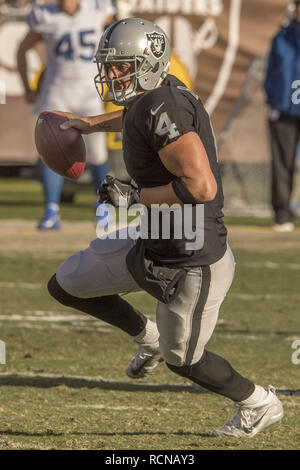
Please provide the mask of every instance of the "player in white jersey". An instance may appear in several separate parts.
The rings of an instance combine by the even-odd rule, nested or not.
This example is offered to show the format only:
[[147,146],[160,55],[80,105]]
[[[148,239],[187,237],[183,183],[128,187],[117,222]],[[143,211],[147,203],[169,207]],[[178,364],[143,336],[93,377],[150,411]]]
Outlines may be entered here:
[[[17,54],[19,71],[24,85],[26,100],[33,104],[33,113],[37,115],[44,110],[67,109],[71,112],[91,115],[103,112],[103,105],[96,98],[94,85],[89,78],[95,74],[95,65],[93,61],[98,41],[105,27],[112,21],[115,10],[111,0],[58,0],[57,4],[48,4],[34,7],[27,18],[30,29],[20,45]],[[42,164],[42,180],[44,188],[46,206],[44,216],[38,225],[38,229],[60,229],[59,207],[64,179]],[[97,133],[84,137],[87,151],[87,161],[91,170],[92,180],[95,192],[108,172],[106,134]],[[26,53],[41,41],[45,41],[47,62],[44,72],[39,93],[33,92],[30,88],[27,73]]]

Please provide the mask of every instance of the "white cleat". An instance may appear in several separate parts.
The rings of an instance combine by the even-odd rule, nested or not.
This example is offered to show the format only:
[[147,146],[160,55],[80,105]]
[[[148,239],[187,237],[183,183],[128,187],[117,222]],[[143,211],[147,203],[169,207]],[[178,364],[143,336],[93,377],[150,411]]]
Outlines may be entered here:
[[126,373],[129,377],[134,379],[138,378],[142,378],[154,372],[154,371],[163,360],[159,348],[158,342],[149,344],[136,343],[139,344],[139,349],[138,353],[131,361],[126,369]]
[[275,224],[272,227],[275,232],[284,233],[286,233],[294,231],[295,227],[294,223],[292,222],[285,222],[287,223]]
[[254,407],[242,405],[238,403],[234,403],[233,408],[237,410],[233,418],[220,428],[211,432],[211,436],[221,436],[244,437],[252,437],[265,428],[281,420],[284,414],[282,404],[275,394],[275,389],[270,384],[267,389],[268,393],[268,396],[261,406]]

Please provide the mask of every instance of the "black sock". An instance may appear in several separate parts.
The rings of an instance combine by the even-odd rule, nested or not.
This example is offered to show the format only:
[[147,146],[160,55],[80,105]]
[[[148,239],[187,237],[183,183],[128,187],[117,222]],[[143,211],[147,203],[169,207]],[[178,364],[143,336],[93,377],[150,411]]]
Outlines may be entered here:
[[180,375],[188,378],[202,387],[214,392],[225,396],[235,401],[241,401],[246,399],[254,392],[255,384],[235,371],[230,364],[230,363],[220,356],[205,350],[200,360],[194,365],[178,367],[168,364],[167,365],[172,371]]
[[105,322],[117,327],[132,336],[137,336],[145,327],[147,320],[145,316],[134,308],[117,294],[99,297],[89,298],[80,298],[70,295],[58,284],[55,273],[48,282],[48,290],[51,296],[55,298],[59,302],[64,305],[68,306],[89,314]]

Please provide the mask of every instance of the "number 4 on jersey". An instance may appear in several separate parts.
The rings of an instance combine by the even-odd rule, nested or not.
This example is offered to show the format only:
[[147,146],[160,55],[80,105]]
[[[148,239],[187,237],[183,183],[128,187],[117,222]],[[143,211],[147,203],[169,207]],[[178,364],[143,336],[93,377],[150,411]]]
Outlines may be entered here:
[[169,139],[172,139],[180,135],[176,127],[176,124],[172,122],[171,121],[167,113],[168,112],[162,112],[159,118],[155,132],[158,136],[168,135]]

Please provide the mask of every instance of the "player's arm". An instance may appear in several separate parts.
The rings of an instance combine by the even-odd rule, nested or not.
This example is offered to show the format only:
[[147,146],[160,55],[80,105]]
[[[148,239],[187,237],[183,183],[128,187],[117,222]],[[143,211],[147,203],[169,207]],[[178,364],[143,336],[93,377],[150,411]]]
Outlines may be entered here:
[[62,130],[66,130],[72,127],[76,128],[83,134],[90,134],[96,132],[120,132],[122,129],[122,120],[123,110],[118,110],[113,112],[92,116],[83,117],[81,116],[66,112],[58,111],[51,111],[67,118],[70,120],[64,123],[60,126]]
[[92,130],[92,132],[121,132],[123,126],[122,122],[123,110],[119,110],[95,116],[93,116],[88,118],[90,127]]
[[33,31],[29,31],[20,44],[17,51],[17,66],[24,88],[26,100],[29,102],[33,102],[36,98],[36,92],[33,92],[30,88],[27,73],[28,68],[27,65],[27,60],[26,53],[31,49],[43,39],[42,34]]
[[[193,198],[200,203],[213,200],[217,191],[217,183],[211,170],[208,158],[204,147],[198,134],[194,132],[188,132],[180,137],[175,141],[162,148],[158,153],[163,164],[167,169],[171,173],[181,180],[183,187],[187,189],[187,203],[190,193],[191,197],[191,203]],[[182,204],[184,202],[175,194],[172,182],[166,185],[150,188],[141,189],[140,202],[146,205],[166,203],[170,205],[176,203]]]

